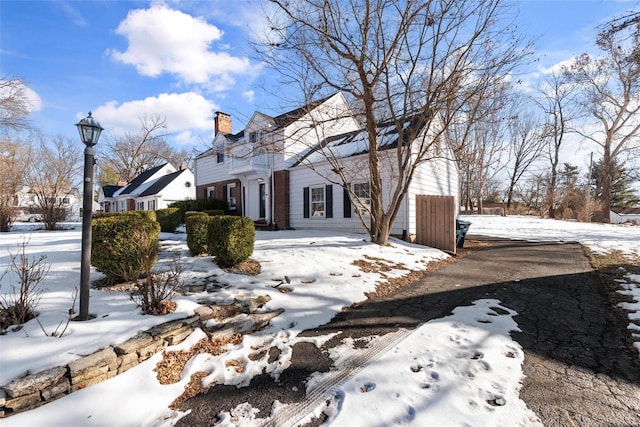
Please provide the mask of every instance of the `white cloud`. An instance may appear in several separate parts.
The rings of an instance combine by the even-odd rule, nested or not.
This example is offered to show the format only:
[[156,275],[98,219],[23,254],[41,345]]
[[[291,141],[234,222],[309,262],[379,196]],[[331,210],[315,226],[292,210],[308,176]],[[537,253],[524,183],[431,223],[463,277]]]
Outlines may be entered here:
[[0,80],[0,98],[6,98],[15,96],[26,101],[25,106],[29,113],[32,113],[38,111],[42,108],[42,98],[32,89],[19,80]]
[[222,39],[223,33],[219,28],[208,23],[203,18],[197,18],[161,4],[154,4],[148,9],[140,9],[132,10],[116,29],[116,33],[127,38],[130,45],[124,53],[113,49],[109,53],[114,60],[127,64],[134,65],[139,73],[146,76],[156,77],[166,72],[177,75],[181,81],[191,84],[200,84],[208,82],[213,77],[222,77],[227,85],[234,83],[230,75],[247,72],[251,66],[247,57],[235,57],[227,52],[210,50],[212,43]]
[[246,101],[250,103],[254,103],[255,92],[252,90],[248,90],[244,92],[243,91],[242,96]]
[[[93,115],[109,133],[120,134],[126,131],[134,132],[140,129],[140,119],[145,116],[149,116],[157,114],[166,118],[169,133],[178,134],[180,141],[186,142],[185,138],[195,133],[200,133],[213,130],[212,112],[219,108],[216,104],[198,94],[191,92],[185,93],[164,93],[153,97],[121,103],[111,101],[98,107],[93,111]],[[79,118],[85,117],[80,114]]]

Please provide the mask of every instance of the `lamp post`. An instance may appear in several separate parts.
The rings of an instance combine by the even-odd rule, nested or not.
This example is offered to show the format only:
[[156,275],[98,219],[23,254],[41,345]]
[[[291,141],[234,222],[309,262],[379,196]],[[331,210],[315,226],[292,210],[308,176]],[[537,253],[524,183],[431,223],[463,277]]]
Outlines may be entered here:
[[84,156],[83,210],[82,219],[82,236],[80,290],[79,315],[76,319],[82,321],[90,319],[89,310],[89,283],[91,250],[91,230],[93,199],[93,184],[94,166],[95,162],[94,158],[95,152],[93,147],[97,144],[98,140],[103,129],[97,121],[96,122],[89,111],[87,117],[81,120],[76,125],[82,141],[85,145]]

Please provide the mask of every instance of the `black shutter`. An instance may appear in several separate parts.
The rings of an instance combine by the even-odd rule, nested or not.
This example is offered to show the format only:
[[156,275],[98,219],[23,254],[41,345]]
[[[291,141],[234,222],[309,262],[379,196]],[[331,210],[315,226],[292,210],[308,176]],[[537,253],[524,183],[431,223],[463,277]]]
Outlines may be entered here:
[[325,215],[326,218],[333,218],[333,196],[332,185],[326,185],[325,194],[325,206],[326,210]]
[[351,218],[352,212],[351,203],[348,189],[347,188],[343,188],[343,214],[344,218]]
[[226,203],[228,201],[227,194],[227,185],[223,185],[223,199]]
[[304,187],[303,190],[303,217],[305,218],[309,218],[309,187]]

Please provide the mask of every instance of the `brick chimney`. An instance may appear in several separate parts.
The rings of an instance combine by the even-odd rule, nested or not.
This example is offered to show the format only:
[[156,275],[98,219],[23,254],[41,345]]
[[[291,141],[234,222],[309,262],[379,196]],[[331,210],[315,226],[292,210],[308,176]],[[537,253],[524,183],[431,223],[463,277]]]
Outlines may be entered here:
[[231,115],[218,111],[215,116],[214,122],[214,126],[215,134],[216,135],[220,132],[227,134],[232,134],[232,124]]

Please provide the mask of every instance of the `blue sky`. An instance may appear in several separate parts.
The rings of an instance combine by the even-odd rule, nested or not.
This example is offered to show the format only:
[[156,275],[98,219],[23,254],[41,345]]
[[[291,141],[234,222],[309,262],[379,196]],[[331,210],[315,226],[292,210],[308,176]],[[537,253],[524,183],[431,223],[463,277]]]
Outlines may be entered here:
[[[243,0],[177,1],[120,1],[116,0],[58,1],[0,0],[0,76],[16,76],[25,80],[34,95],[34,111],[29,119],[47,135],[62,135],[78,139],[74,124],[90,110],[109,133],[135,130],[144,114],[160,113],[167,118],[172,144],[201,147],[212,139],[214,113],[219,110],[232,115],[234,131],[242,129],[255,110],[275,115],[284,111],[283,100],[272,93],[286,91],[277,87],[277,81],[252,56],[249,43],[264,25],[261,2]],[[572,56],[592,49],[597,25],[626,10],[639,7],[638,1],[592,0],[522,0],[514,2],[522,30],[535,40],[537,61],[527,70],[532,76]]]

